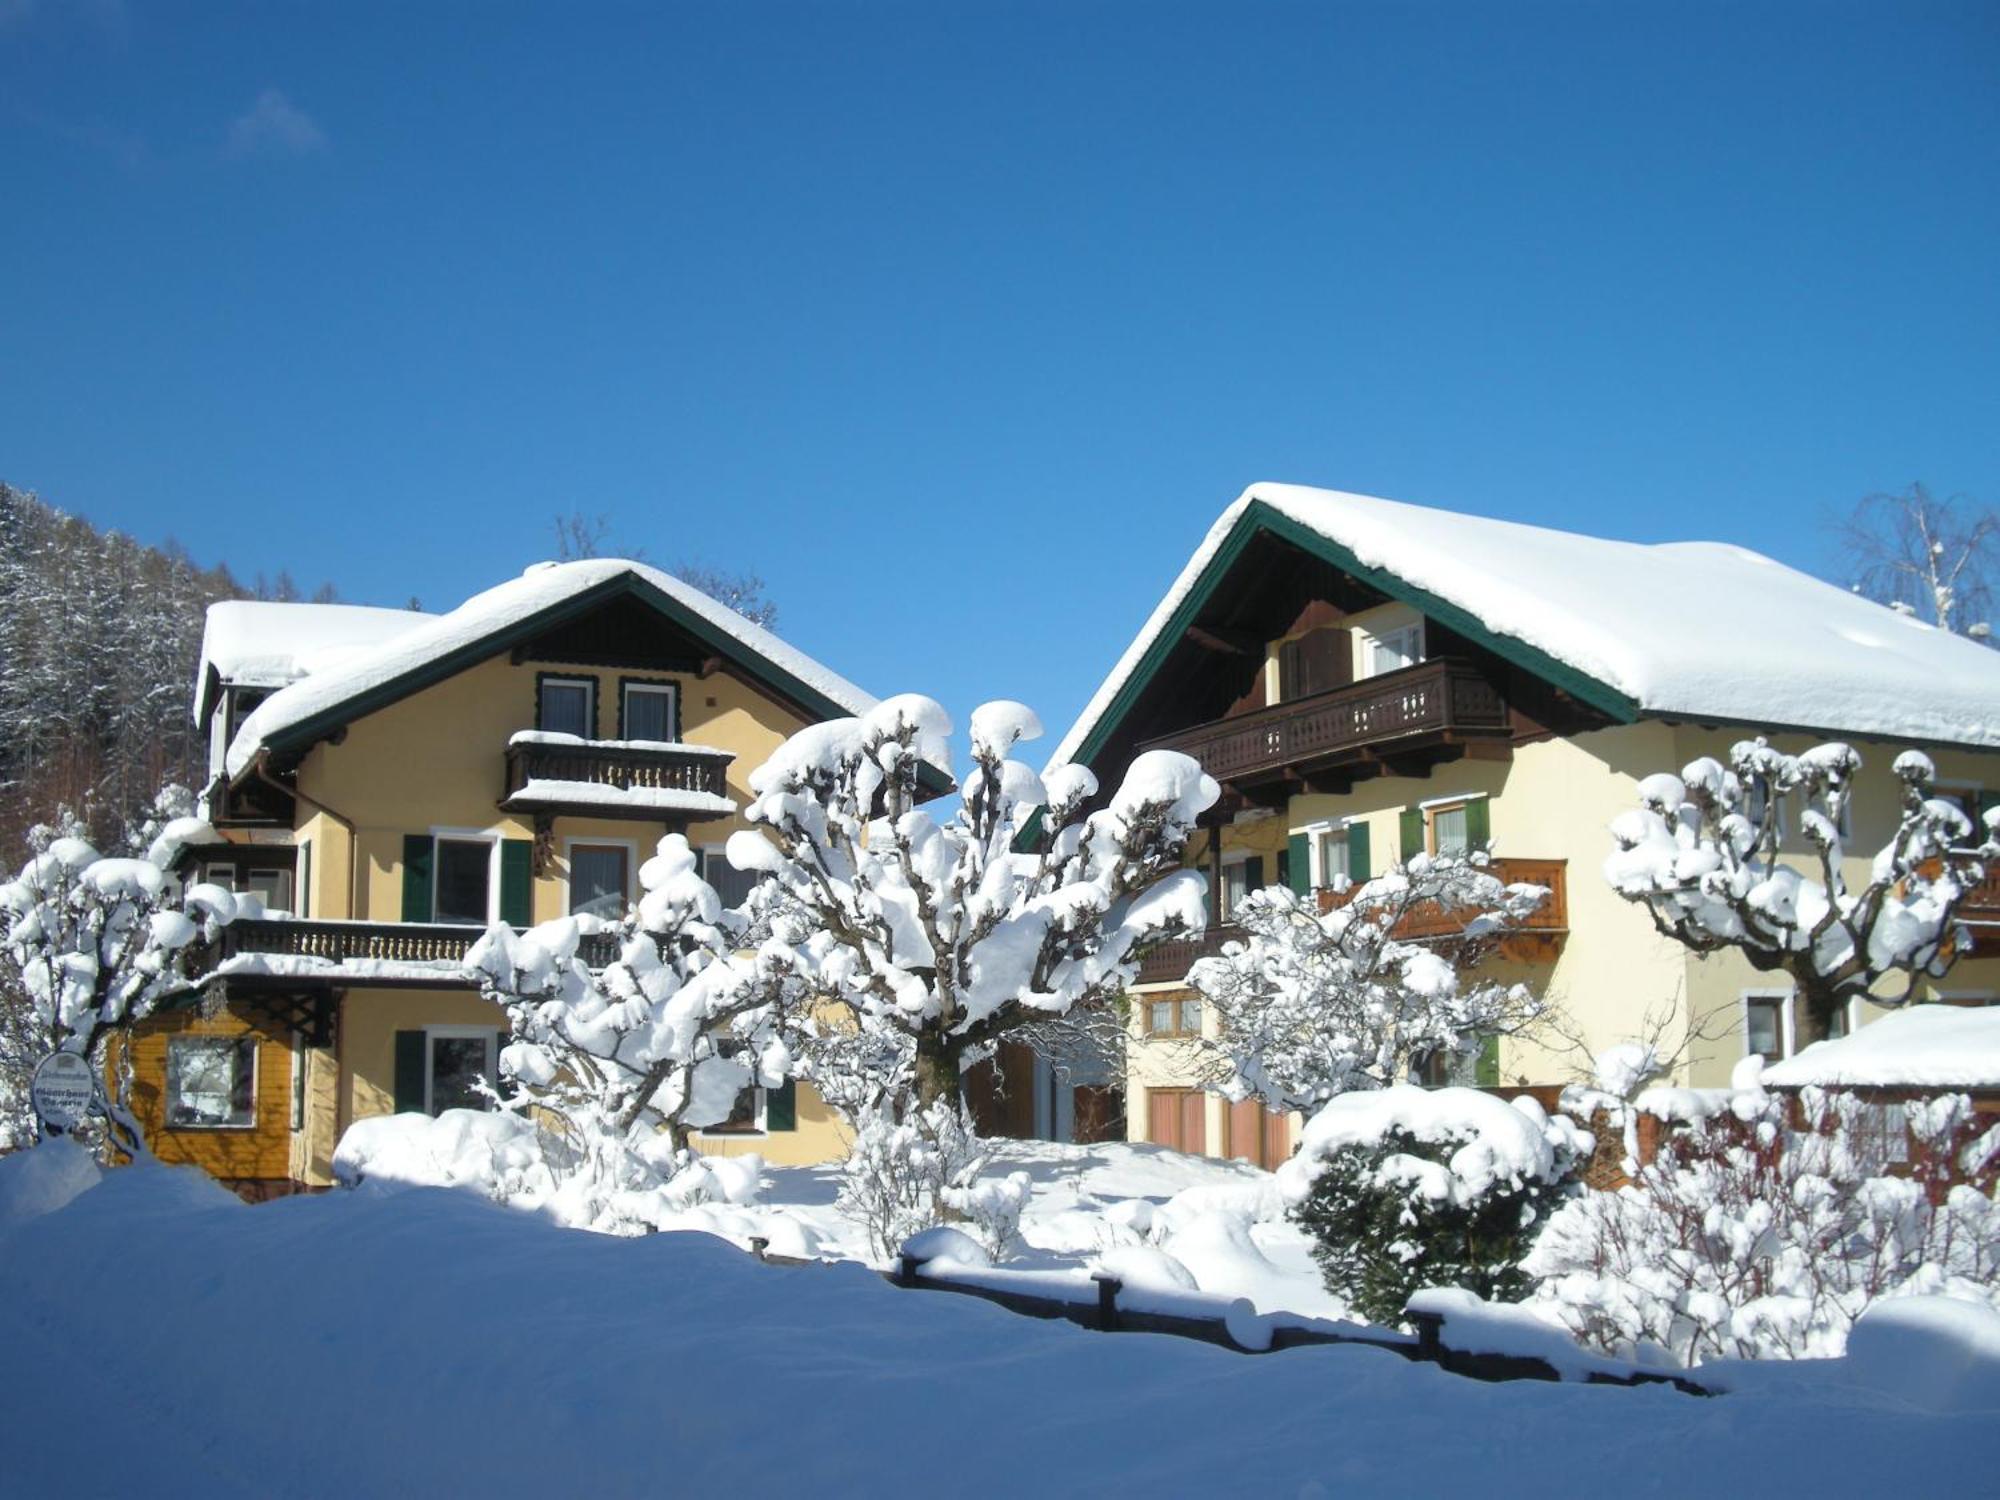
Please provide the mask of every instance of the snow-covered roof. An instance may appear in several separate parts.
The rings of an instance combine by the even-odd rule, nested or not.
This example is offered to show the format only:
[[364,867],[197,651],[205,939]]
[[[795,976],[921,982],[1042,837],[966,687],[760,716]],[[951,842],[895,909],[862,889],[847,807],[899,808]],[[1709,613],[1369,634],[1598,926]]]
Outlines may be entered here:
[[584,595],[623,584],[654,596],[696,633],[757,662],[768,679],[833,714],[866,712],[876,699],[820,663],[692,586],[644,564],[620,558],[537,564],[518,577],[480,593],[454,609],[278,691],[246,720],[227,752],[226,771],[233,777],[243,773],[260,750],[293,739],[312,736],[320,725],[338,721],[343,711],[355,712],[420,687],[471,661],[487,646],[550,615]]
[[1132,679],[1152,670],[1149,655],[1188,623],[1175,618],[1225,572],[1240,531],[1262,525],[1311,548],[1456,628],[1573,678],[1622,717],[1667,716],[2000,747],[2000,653],[1907,617],[1738,546],[1715,542],[1622,542],[1335,491],[1266,483],[1253,485],[1224,512],[1053,755],[1052,766],[1082,754]]
[[207,610],[193,709],[198,724],[208,717],[218,685],[281,688],[311,673],[335,667],[358,651],[377,646],[436,617],[416,611],[352,605],[230,600],[213,603]]
[[2000,1088],[2000,1006],[1973,1007],[1923,1003],[1895,1011],[1845,1037],[1811,1044],[1792,1058],[1764,1068],[1761,1081],[1774,1087],[1833,1086],[1946,1089]]

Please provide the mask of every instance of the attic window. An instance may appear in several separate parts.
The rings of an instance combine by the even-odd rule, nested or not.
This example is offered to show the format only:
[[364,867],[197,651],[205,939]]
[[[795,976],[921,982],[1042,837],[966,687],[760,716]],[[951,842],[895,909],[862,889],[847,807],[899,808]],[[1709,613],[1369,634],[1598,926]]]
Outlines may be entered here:
[[538,695],[537,729],[543,732],[569,734],[586,739],[595,738],[595,683],[593,679],[545,677],[540,680]]
[[1411,666],[1424,659],[1423,623],[1419,622],[1372,635],[1368,642],[1367,663],[1369,676],[1381,675]]

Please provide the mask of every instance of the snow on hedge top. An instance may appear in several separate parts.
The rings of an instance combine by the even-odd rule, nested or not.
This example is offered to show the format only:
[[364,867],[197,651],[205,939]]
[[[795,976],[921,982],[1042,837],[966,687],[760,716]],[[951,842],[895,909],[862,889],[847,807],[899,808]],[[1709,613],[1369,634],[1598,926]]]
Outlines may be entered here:
[[2000,1087],[2000,1007],[1967,1007],[1923,1003],[1893,1012],[1845,1037],[1813,1043],[1788,1060],[1765,1066],[1760,1079],[1774,1087],[1829,1086],[1837,1085],[1955,1089]]
[[195,712],[197,723],[208,713],[211,681],[247,686],[282,687],[316,671],[325,671],[363,650],[377,646],[437,618],[421,612],[365,606],[225,600],[208,607],[196,687]]
[[520,576],[480,593],[445,615],[425,618],[422,624],[275,693],[247,719],[229,749],[226,768],[231,777],[241,773],[273,736],[533,617],[611,579],[628,574],[660,591],[761,659],[852,713],[864,713],[876,699],[823,665],[689,584],[644,564],[620,558],[537,564]]
[[1478,1089],[1461,1087],[1426,1088],[1401,1083],[1388,1088],[1337,1095],[1306,1122],[1299,1149],[1276,1173],[1279,1190],[1294,1203],[1307,1196],[1326,1161],[1347,1147],[1375,1147],[1395,1132],[1427,1144],[1451,1148],[1448,1174],[1435,1172],[1435,1164],[1391,1156],[1390,1163],[1405,1162],[1420,1176],[1435,1177],[1433,1196],[1470,1200],[1484,1195],[1498,1182],[1546,1181],[1557,1175],[1567,1158],[1587,1153],[1589,1138],[1563,1117],[1552,1118],[1529,1096],[1508,1101]]
[[1251,504],[1263,504],[1353,553],[1362,565],[1388,573],[1475,616],[1494,636],[1515,639],[1628,697],[1645,712],[2000,747],[2000,653],[1887,609],[1741,547],[1709,541],[1640,545],[1335,491],[1267,483],[1252,486],[1224,512],[1056,751],[1052,766],[1074,757]]

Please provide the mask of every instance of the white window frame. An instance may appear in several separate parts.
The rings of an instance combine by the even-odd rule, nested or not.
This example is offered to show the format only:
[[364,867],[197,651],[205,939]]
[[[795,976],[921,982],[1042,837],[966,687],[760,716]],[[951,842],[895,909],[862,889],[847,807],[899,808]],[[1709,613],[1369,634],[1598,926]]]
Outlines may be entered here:
[[266,909],[289,912],[294,910],[296,899],[296,869],[288,870],[278,867],[266,866],[246,871],[242,893],[257,895],[260,900],[264,900],[263,896],[255,891],[252,881],[259,876],[282,876],[294,886],[293,894],[283,902],[265,901]]
[[236,889],[235,883],[237,867],[235,861],[225,862],[203,862],[200,883],[217,885],[233,894]]
[[[169,1090],[163,1104],[167,1129],[175,1131],[235,1132],[253,1132],[258,1128],[259,1078],[262,1047],[254,1033],[223,1035],[184,1031],[167,1037],[168,1054],[164,1071]],[[248,1045],[250,1054],[250,1110],[248,1120],[241,1122],[177,1122],[173,1120],[174,1099],[170,1090],[175,1077],[171,1054],[175,1043],[220,1043],[235,1047]]]
[[313,841],[309,839],[299,842],[295,858],[294,877],[295,892],[298,903],[298,914],[301,919],[310,919],[310,878],[312,870]]
[[308,1074],[308,1064],[304,1036],[301,1031],[294,1029],[290,1032],[291,1061],[290,1131],[295,1134],[304,1129]]
[[1365,815],[1323,819],[1308,825],[1287,830],[1291,835],[1302,836],[1307,840],[1309,885],[1313,889],[1330,888],[1334,883],[1333,876],[1348,877],[1350,873],[1345,867],[1336,872],[1329,872],[1324,866],[1322,840],[1325,835],[1338,833],[1345,839],[1349,830],[1368,821]]
[[[444,827],[434,827],[429,831],[433,842],[432,862],[431,920],[441,925],[491,925],[498,920],[501,836],[490,830]],[[486,842],[489,846],[488,891],[487,912],[483,924],[467,924],[448,921],[440,915],[438,893],[442,863],[437,843],[446,839],[461,842]]]
[[[619,722],[621,739],[631,740],[635,738],[630,731],[630,697],[636,693],[648,693],[667,697],[669,701],[667,720],[671,732],[678,735],[681,731],[681,697],[679,684],[671,682],[626,681],[620,684]],[[678,739],[656,743],[679,743]]]
[[1739,1004],[1741,1016],[1740,1034],[1742,1043],[1742,1055],[1747,1058],[1755,1052],[1751,1045],[1749,1017],[1752,1001],[1777,1001],[1778,1005],[1781,1057],[1777,1059],[1766,1058],[1767,1065],[1796,1056],[1795,1008],[1796,995],[1793,989],[1767,988],[1753,988],[1740,991]]
[[571,900],[572,851],[577,846],[622,848],[626,854],[626,874],[624,899],[628,905],[633,901],[637,872],[639,847],[637,841],[612,837],[599,837],[578,835],[565,838],[563,846],[564,914],[574,915]]
[[1251,892],[1247,885],[1247,866],[1252,856],[1253,850],[1225,851],[1220,862],[1221,867],[1222,889],[1219,894],[1225,901],[1219,908],[1221,921],[1225,923],[1230,921],[1235,908],[1231,905],[1226,904],[1229,871],[1233,868],[1244,868],[1244,894],[1246,898]]
[[499,1027],[459,1024],[425,1025],[424,1074],[424,1112],[434,1117],[433,1089],[435,1068],[434,1046],[436,1039],[484,1038],[488,1045],[486,1074],[497,1086],[498,1076]]
[[[1426,661],[1427,640],[1424,620],[1420,617],[1391,627],[1380,629],[1364,629],[1362,633],[1362,665],[1367,669],[1357,675],[1362,679],[1377,677]],[[1376,664],[1376,650],[1407,639],[1412,647],[1406,654],[1409,658],[1401,666],[1378,670]]]
[[554,732],[543,730],[543,696],[546,689],[552,686],[578,686],[585,689],[587,697],[585,719],[589,732],[580,737],[587,741],[596,739],[595,731],[599,724],[598,681],[594,676],[547,674],[537,678],[535,693],[535,727],[538,732]]

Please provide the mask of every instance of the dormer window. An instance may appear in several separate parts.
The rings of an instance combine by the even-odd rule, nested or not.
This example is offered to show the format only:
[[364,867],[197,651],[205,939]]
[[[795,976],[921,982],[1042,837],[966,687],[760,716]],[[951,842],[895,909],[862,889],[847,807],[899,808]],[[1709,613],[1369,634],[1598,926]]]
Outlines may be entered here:
[[539,684],[536,728],[542,732],[567,734],[586,739],[595,738],[595,680],[588,678],[543,677]]

